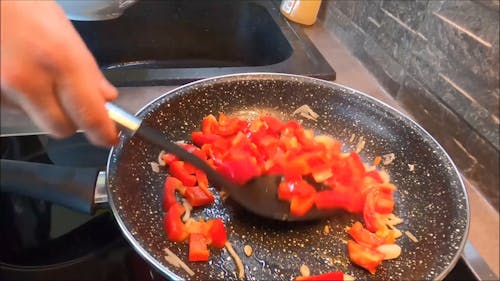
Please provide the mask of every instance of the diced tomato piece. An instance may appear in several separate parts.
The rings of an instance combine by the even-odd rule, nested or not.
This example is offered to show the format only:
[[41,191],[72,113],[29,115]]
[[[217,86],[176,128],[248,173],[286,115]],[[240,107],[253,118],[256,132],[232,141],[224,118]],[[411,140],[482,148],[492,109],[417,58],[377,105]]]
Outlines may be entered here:
[[316,207],[321,210],[330,209],[334,209],[341,208],[349,211],[355,213],[362,213],[364,204],[362,196],[353,192],[341,192],[334,190],[324,190],[316,193],[315,203]]
[[380,196],[376,202],[375,205],[375,211],[382,214],[389,214],[393,212],[394,207],[395,203],[392,197],[393,196]]
[[216,218],[218,219],[214,219],[207,222],[207,230],[206,234],[205,234],[210,243],[209,244],[213,246],[218,248],[222,248],[224,247],[227,240],[227,234],[226,229],[223,222],[221,218]]
[[287,136],[282,134],[280,138],[280,147],[289,152],[296,152],[301,150],[301,146],[296,137],[294,136]]
[[172,154],[168,153],[164,153],[162,156],[162,160],[168,165],[174,161],[178,161],[179,160],[178,157]]
[[[174,177],[178,179],[186,186],[194,186],[196,183],[196,176],[192,175],[193,174],[186,169],[186,168],[191,166],[186,164],[182,161],[175,161],[170,164],[169,169],[170,174]],[[192,172],[194,173],[194,168]]]
[[192,220],[185,224],[188,232],[189,234],[196,233],[204,233],[206,228],[208,227],[208,226],[207,222],[201,219],[196,221],[194,220]]
[[219,124],[220,124],[224,125],[228,120],[229,118],[225,113],[221,112],[219,112],[218,120]]
[[386,228],[385,229],[379,230],[376,233],[377,236],[385,240],[383,244],[394,244],[396,240],[395,237],[394,230],[393,230]]
[[354,187],[359,184],[362,180],[365,174],[365,167],[359,155],[355,152],[351,152],[347,158],[346,157],[346,162],[347,166],[350,171],[350,185]]
[[366,225],[366,229],[367,229],[373,232],[377,232],[377,231],[386,229],[387,228],[383,221],[382,215],[373,211],[374,210],[367,211],[365,207],[365,209],[363,212],[363,218]]
[[217,120],[215,116],[211,114],[203,118],[202,123],[202,132],[206,134],[211,134],[215,133],[219,125]]
[[182,144],[182,147],[189,152],[195,155],[200,158],[200,159],[205,160],[207,159],[207,155],[206,155],[205,151],[202,150],[198,147],[194,145],[190,144]]
[[194,185],[196,186],[190,186],[186,187],[185,197],[188,202],[189,202],[191,206],[195,207],[212,204],[214,201],[214,197],[207,194],[203,189],[198,186]]
[[377,185],[378,188],[380,193],[383,194],[391,195],[392,197],[393,192],[397,189],[396,186],[390,183],[384,183]]
[[361,245],[352,240],[348,240],[348,254],[351,261],[355,264],[364,268],[370,272],[371,274],[375,274],[377,267],[381,264],[383,259],[385,255],[378,251],[369,247]]
[[282,126],[282,131],[284,130],[288,130],[293,132],[297,130],[302,128],[300,124],[295,120],[290,120],[285,122],[284,122]]
[[249,125],[249,131],[253,134],[251,135],[256,134],[260,135],[265,133],[266,132],[268,128],[267,124],[263,121],[259,119],[254,119]]
[[380,184],[384,181],[381,175],[380,176],[380,172],[376,170],[371,170],[373,171],[366,172],[365,176],[368,177],[369,177],[374,180],[374,183],[376,183]]
[[278,189],[278,198],[281,200],[291,200],[295,196],[303,198],[312,196],[316,193],[316,189],[311,185],[302,179],[290,181],[283,181],[279,184]]
[[290,205],[290,213],[293,215],[298,216],[302,216],[308,212],[313,206],[315,201],[315,197],[314,194],[312,195],[307,197],[295,196],[292,197]]
[[181,216],[185,211],[184,207],[178,203],[171,205],[164,218],[164,228],[166,232],[167,236],[170,241],[180,242],[185,240],[189,234],[187,229],[185,225],[181,220]]
[[209,257],[209,250],[207,246],[206,240],[203,234],[197,233],[191,233],[189,239],[189,255],[188,259],[190,262],[201,261],[208,261]]
[[173,177],[166,177],[166,179],[164,185],[163,202],[163,206],[164,210],[168,211],[170,207],[174,204],[178,203],[176,199],[175,192],[177,190],[181,189],[183,186],[182,182],[177,179]]
[[287,181],[282,181],[278,186],[278,199],[280,200],[284,200],[288,201],[292,199],[293,195],[294,187],[294,183]]
[[304,180],[301,180],[296,183],[294,192],[293,193],[293,194],[303,198],[312,196],[316,193],[316,189],[310,184],[308,182]]
[[261,170],[255,159],[247,158],[239,157],[241,158],[225,160],[223,162],[216,164],[219,171],[229,179],[239,184],[244,184],[249,180],[255,177],[260,175]]
[[377,200],[379,197],[379,187],[372,187],[368,192],[366,196],[365,205],[363,209],[363,216],[366,227],[370,231],[374,232],[385,229],[386,227],[385,223],[383,222],[383,218],[381,214],[376,211]]
[[201,146],[205,144],[209,144],[214,142],[221,138],[219,135],[215,134],[208,133],[204,133],[200,131],[196,131],[191,133],[191,140],[197,145]]
[[278,132],[282,129],[283,125],[283,123],[278,119],[272,116],[268,115],[265,115],[260,117],[260,119],[266,123],[271,132]]
[[283,163],[283,169],[284,175],[287,180],[296,180],[301,178],[302,176],[310,173],[310,167],[308,164],[306,159],[299,157],[296,158],[291,160],[286,162],[287,163]]
[[343,272],[339,271],[332,271],[334,272],[330,272],[317,275],[307,276],[301,276],[294,279],[294,280],[299,281],[342,281],[344,280],[344,276]]
[[216,131],[217,134],[221,136],[229,136],[233,135],[246,128],[247,128],[248,124],[247,121],[236,118],[235,117],[231,118],[227,117],[224,113],[220,113],[219,116],[219,125]]
[[196,170],[195,173],[198,185],[207,196],[213,198],[213,194],[212,193],[208,188],[208,179],[206,175],[206,174],[199,170]]
[[351,237],[358,243],[372,248],[375,248],[383,244],[385,244],[385,239],[378,236],[376,234],[369,231],[364,228],[361,223],[357,221],[350,228],[348,232]]
[[325,164],[323,165],[319,165],[313,168],[311,168],[311,173],[314,179],[317,183],[321,183],[327,180],[333,176],[333,174],[332,170],[330,166]]

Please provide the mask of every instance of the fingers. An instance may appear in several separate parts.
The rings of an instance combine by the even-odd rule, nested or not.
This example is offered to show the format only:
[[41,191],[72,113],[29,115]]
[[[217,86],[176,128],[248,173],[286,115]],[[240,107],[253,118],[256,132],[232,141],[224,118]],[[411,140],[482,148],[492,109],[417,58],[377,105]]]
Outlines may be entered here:
[[105,146],[114,144],[118,141],[115,125],[109,118],[106,110],[104,106],[105,100],[101,94],[97,93],[95,85],[89,85],[85,83],[85,79],[68,77],[66,81],[58,85],[58,93],[60,101],[71,120],[75,123],[77,127],[85,131],[88,138],[93,144]]
[[32,2],[14,1],[1,1],[2,24],[0,41],[2,92],[2,98],[20,106],[39,127],[57,137],[64,137],[78,129],[84,130],[90,141],[97,145],[111,145],[117,143],[117,135],[114,123],[108,116],[104,104],[116,98],[118,92],[104,77],[90,52],[59,6],[54,1],[36,1]]
[[[52,77],[43,70],[34,66],[30,68],[25,66],[29,64],[23,64],[25,68],[22,75],[16,73],[16,66],[11,66],[9,74],[2,82],[3,91],[2,92],[2,100],[12,104],[22,109],[39,128],[57,138],[67,137],[75,132],[75,127],[62,108],[54,92]],[[27,73],[31,74],[29,76],[23,75]],[[31,81],[26,80],[31,79]]]
[[61,54],[57,69],[59,78],[57,85],[57,93],[61,104],[70,118],[78,128],[83,129],[91,142],[97,145],[110,145],[115,144],[118,140],[117,133],[114,122],[109,118],[105,106],[105,102],[113,100],[117,97],[117,90],[106,80],[90,52],[86,47],[83,41],[72,27],[67,27],[71,29],[67,34],[65,48],[65,52]]
[[100,92],[103,97],[106,101],[112,101],[117,98],[118,94],[118,92],[116,88],[110,83],[109,83],[107,79],[103,78],[103,79],[100,85]]

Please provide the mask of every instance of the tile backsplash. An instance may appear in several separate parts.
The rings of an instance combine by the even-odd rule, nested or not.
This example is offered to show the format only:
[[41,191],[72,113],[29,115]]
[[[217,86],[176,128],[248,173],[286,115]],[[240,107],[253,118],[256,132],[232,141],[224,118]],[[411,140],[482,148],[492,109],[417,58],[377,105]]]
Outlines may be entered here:
[[498,210],[499,204],[499,95],[499,0],[446,0],[442,1],[430,0],[399,1],[389,0],[325,0],[319,12],[319,23],[341,40],[351,51],[377,78],[384,87],[413,117],[421,125],[435,137],[452,157],[465,176],[478,187],[492,205]]

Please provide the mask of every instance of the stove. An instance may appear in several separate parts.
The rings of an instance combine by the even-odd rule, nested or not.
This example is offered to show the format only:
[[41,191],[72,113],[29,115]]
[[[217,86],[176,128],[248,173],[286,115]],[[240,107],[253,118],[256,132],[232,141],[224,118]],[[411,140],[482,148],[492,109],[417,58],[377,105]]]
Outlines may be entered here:
[[[167,280],[138,255],[122,235],[110,211],[101,211],[92,216],[84,215],[50,203],[8,193],[0,193],[0,239],[2,246],[0,253],[0,280],[81,280],[146,281]],[[9,137],[0,138],[2,158],[63,165],[91,166],[105,168],[108,150],[91,146],[82,135],[77,135],[69,139],[60,141],[37,136]],[[478,280],[462,258],[444,280]]]

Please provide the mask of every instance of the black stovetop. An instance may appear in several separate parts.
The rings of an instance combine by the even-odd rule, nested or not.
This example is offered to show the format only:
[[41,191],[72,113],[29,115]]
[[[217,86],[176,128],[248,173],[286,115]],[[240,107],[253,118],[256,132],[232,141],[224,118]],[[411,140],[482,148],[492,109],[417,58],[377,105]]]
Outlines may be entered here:
[[[83,215],[43,201],[0,192],[0,240],[2,244],[0,252],[0,280],[97,280],[130,281],[167,280],[143,260],[124,239],[110,211],[105,211],[93,216]],[[67,143],[78,143],[78,150],[95,150],[90,146],[84,147],[81,135],[64,143],[51,141],[43,146],[37,137],[0,138],[2,158],[50,163],[54,159],[60,162],[65,160],[63,155],[75,155],[74,151],[70,153],[64,148],[73,149]],[[461,258],[445,280],[478,280]],[[99,149],[93,153],[100,157],[88,157],[89,151],[83,151],[87,156],[85,161],[102,166],[106,161],[106,151]],[[49,146],[58,147],[54,150],[45,148]]]

